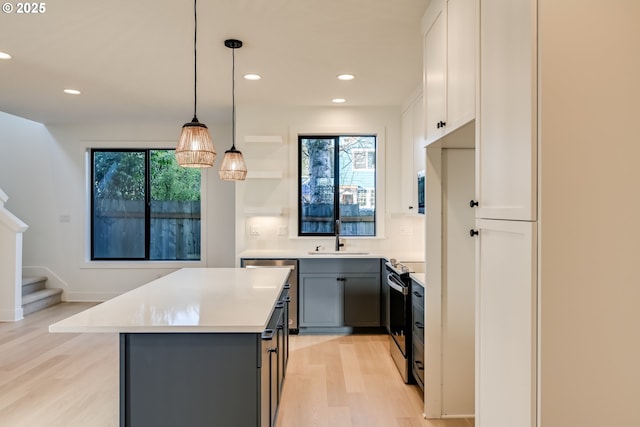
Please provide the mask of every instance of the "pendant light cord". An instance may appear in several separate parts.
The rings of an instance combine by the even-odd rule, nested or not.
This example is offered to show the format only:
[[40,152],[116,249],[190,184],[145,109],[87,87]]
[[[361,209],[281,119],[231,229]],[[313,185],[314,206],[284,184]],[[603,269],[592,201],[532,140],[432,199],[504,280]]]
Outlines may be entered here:
[[197,118],[196,109],[197,111],[197,0],[194,0],[194,118]]
[[235,97],[235,48],[232,48],[232,148],[230,148],[234,151],[236,150],[235,146],[236,126],[236,120]]

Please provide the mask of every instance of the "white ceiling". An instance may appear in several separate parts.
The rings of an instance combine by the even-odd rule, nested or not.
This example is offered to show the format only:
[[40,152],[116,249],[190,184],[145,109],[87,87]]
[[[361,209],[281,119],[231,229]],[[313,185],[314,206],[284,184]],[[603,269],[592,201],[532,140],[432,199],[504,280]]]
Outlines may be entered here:
[[[236,105],[328,106],[335,97],[347,98],[346,106],[378,106],[401,105],[421,83],[422,58],[420,20],[430,0],[199,0],[198,6],[198,117],[203,122],[228,121],[231,102],[231,75],[232,51],[224,46],[224,39],[235,38],[243,40],[244,46],[236,52]],[[46,10],[43,14],[0,13],[0,51],[12,54],[13,60],[0,60],[0,111],[46,123],[170,120],[180,124],[190,121],[193,111],[193,2],[184,0],[57,0],[45,2]],[[251,82],[239,77],[248,71],[262,74],[262,80]],[[356,79],[349,82],[337,81],[336,75],[344,72],[356,74]],[[65,87],[82,90],[81,96],[70,96],[61,92]]]

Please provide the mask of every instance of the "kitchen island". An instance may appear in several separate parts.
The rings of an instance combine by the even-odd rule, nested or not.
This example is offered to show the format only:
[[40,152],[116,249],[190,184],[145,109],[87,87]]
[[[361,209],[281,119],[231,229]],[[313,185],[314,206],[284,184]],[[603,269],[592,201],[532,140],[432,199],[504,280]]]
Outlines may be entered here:
[[269,426],[275,417],[285,370],[288,339],[286,316],[287,268],[267,269],[195,268],[180,270],[49,326],[50,332],[87,333],[120,333],[120,427],[189,425],[194,427],[216,425]]

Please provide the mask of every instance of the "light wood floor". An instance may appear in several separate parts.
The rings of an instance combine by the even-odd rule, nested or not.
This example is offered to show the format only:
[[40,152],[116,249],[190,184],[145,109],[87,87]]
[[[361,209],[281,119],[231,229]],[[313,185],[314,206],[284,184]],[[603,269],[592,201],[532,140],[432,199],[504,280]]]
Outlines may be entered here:
[[[48,325],[90,307],[90,303],[63,303],[28,316],[20,322],[0,324],[0,427],[109,427],[118,425],[118,334],[52,334],[48,332]],[[283,399],[278,418],[278,427],[376,427],[472,427],[473,420],[423,420],[422,415],[422,400],[417,387],[404,385],[388,354],[387,336],[292,336],[289,365],[283,389]]]

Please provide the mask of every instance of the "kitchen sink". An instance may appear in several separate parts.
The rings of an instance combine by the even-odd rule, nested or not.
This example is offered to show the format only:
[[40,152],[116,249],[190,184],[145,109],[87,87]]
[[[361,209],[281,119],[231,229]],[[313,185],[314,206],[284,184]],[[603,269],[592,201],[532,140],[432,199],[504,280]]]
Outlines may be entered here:
[[337,255],[342,255],[346,256],[353,255],[369,255],[370,253],[371,252],[355,251],[350,251],[347,250],[343,251],[309,251],[308,254],[311,255],[317,255],[319,256],[324,255],[328,255],[332,256]]

